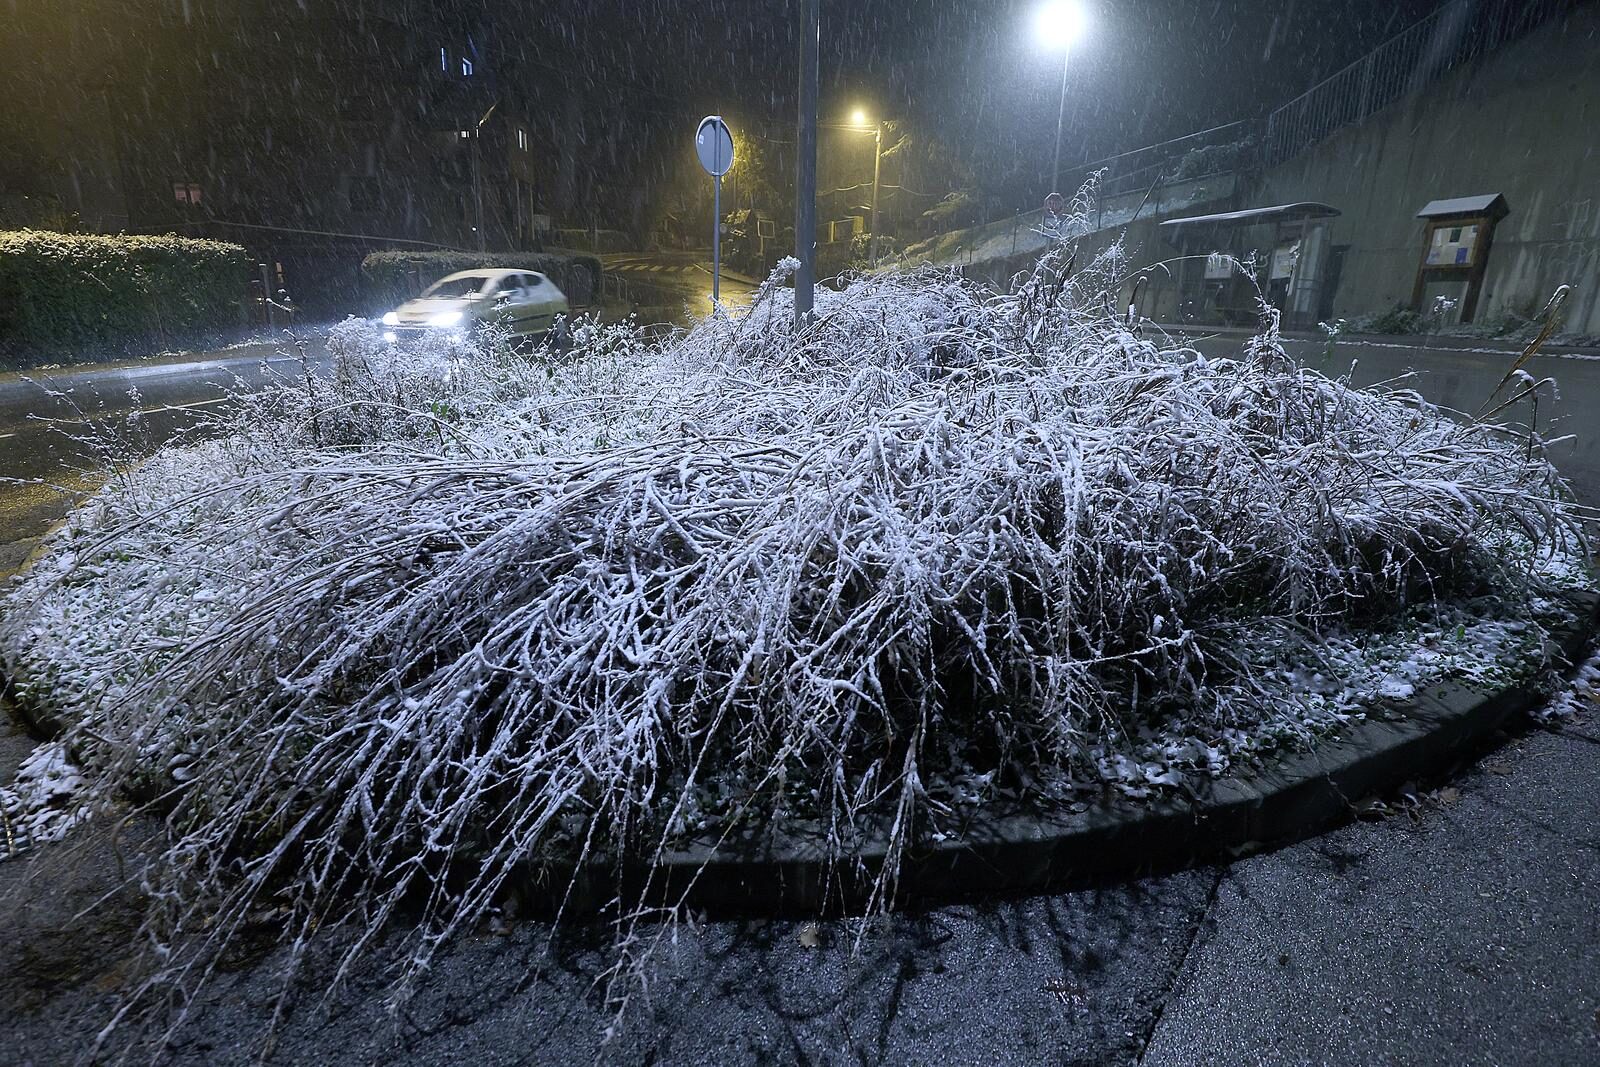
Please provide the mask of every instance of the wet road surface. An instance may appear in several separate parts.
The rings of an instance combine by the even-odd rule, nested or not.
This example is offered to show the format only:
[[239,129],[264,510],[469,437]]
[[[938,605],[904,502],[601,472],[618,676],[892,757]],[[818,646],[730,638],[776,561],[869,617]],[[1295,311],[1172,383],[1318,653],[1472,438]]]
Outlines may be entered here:
[[[576,925],[553,943],[544,924],[515,922],[466,935],[443,955],[413,1001],[391,1014],[383,968],[364,965],[327,1005],[314,984],[296,998],[269,1064],[551,1067],[564,1065],[837,1064],[1199,1067],[1405,1064],[1426,1067],[1578,1067],[1600,1061],[1600,928],[1592,907],[1600,888],[1600,846],[1595,837],[1600,737],[1593,710],[1574,725],[1517,738],[1417,808],[1238,861],[1017,900],[982,901],[904,913],[866,923],[704,922],[682,924],[641,969],[644,981],[616,1038],[604,1041],[610,1017],[600,999],[608,927]],[[128,897],[117,892],[85,922],[71,916],[115,886],[117,863],[137,851],[136,826],[114,852],[104,832],[71,855],[61,849],[0,865],[0,892],[23,890],[0,945],[0,993],[9,1005],[0,1028],[0,1063],[74,1063],[105,1019],[129,972]],[[200,998],[169,1062],[176,1067],[240,1067],[254,1062],[274,993],[272,958],[225,972]]]
[[[0,576],[19,566],[34,542],[98,481],[102,472],[130,456],[141,455],[193,427],[227,402],[227,393],[260,389],[273,379],[303,374],[302,356],[313,370],[327,366],[324,330],[303,330],[280,340],[238,345],[216,351],[118,363],[0,374]],[[642,322],[683,325],[711,311],[712,276],[704,253],[634,253],[604,256],[608,273],[619,281],[624,299],[610,303],[610,313],[634,309]],[[748,279],[725,273],[721,285],[722,303],[733,308],[747,303],[755,290]]]
[[328,360],[323,331],[306,331],[279,341],[244,344],[210,352],[119,363],[0,374],[0,575],[18,565],[30,544],[64,514],[108,469],[147,453],[226,405],[229,392],[258,390],[272,381],[303,375],[305,367],[323,368]]
[[[620,282],[626,300],[638,306],[642,318],[649,322],[659,315],[679,324],[709,314],[712,307],[713,282],[709,252],[622,253],[602,255],[607,274]],[[725,269],[721,281],[721,299],[726,306],[737,307],[747,303],[753,294],[755,280]]]

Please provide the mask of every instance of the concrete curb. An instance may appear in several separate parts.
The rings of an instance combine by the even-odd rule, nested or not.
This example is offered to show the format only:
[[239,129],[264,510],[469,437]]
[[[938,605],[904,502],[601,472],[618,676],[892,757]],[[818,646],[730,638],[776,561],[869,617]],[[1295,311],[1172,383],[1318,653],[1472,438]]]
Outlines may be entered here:
[[[1387,704],[1335,737],[1242,775],[1199,783],[1186,801],[1103,800],[1079,811],[987,810],[950,840],[913,846],[902,859],[894,902],[903,905],[971,897],[1039,892],[1104,876],[1137,874],[1298,841],[1351,818],[1358,800],[1440,775],[1513,718],[1546,698],[1534,680],[1486,694],[1458,681],[1437,682],[1406,701]],[[719,914],[825,914],[859,909],[868,902],[886,857],[886,824],[867,834],[876,841],[836,864],[829,857],[822,832],[745,828],[721,841],[707,840],[665,855],[659,864],[613,865],[597,861],[580,869],[531,869],[516,891],[532,912],[593,912],[607,909],[619,896]],[[1553,628],[1542,652],[1542,666],[1575,663],[1600,624],[1600,591],[1572,596],[1572,615]],[[0,671],[0,713],[11,712],[45,737],[59,733],[59,722],[21,696],[25,683]]]
[[[1008,811],[977,817],[958,838],[913,848],[902,860],[895,901],[904,904],[1041,891],[1103,877],[1166,869],[1304,839],[1354,816],[1356,801],[1444,773],[1508,722],[1545,699],[1535,680],[1486,694],[1459,681],[1434,684],[1407,701],[1392,703],[1312,749],[1289,754],[1265,768],[1204,783],[1186,801],[1144,802],[1122,799],[1099,802],[1080,812]],[[785,834],[780,840],[753,833],[717,845],[710,843],[669,854],[659,866],[625,869],[620,885],[615,870],[579,873],[565,906],[570,910],[603,907],[619,894],[722,914],[819,914],[853,910],[870,901],[873,882],[885,859],[884,845],[869,846],[840,864],[830,863],[820,835]],[[1600,592],[1575,594],[1571,619],[1554,628],[1542,654],[1546,665],[1572,664],[1588,644],[1600,619]],[[560,875],[539,881],[559,895],[568,883]]]
[[26,692],[29,687],[27,680],[19,676],[15,670],[0,662],[0,716],[7,716],[21,725],[36,738],[49,739],[57,737],[64,732],[65,724],[46,709],[27,699]]

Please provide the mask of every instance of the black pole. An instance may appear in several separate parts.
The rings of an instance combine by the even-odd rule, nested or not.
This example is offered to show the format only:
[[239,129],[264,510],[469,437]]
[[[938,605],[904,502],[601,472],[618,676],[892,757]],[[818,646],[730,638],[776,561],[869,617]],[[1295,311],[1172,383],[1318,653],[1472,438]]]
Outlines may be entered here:
[[1064,120],[1068,68],[1070,63],[1070,45],[1063,59],[1058,124],[1050,183],[1047,192],[1059,192],[1059,166]]
[[486,249],[486,241],[484,231],[481,174],[479,138],[481,137],[481,123],[473,132],[471,160],[475,208],[475,225],[477,249],[481,255]]
[[817,110],[820,27],[820,0],[806,0],[806,22],[801,35],[797,151],[797,197],[795,217],[796,256],[800,264],[795,281],[795,313],[797,326],[810,316],[814,305],[816,232],[815,212],[816,190]]

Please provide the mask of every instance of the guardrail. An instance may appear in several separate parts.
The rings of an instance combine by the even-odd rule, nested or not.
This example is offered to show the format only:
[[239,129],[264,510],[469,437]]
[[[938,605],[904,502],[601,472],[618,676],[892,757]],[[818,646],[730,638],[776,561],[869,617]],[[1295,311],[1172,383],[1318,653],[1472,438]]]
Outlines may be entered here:
[[1249,162],[1254,152],[1257,128],[1244,121],[1238,121],[1080,164],[1062,173],[1059,191],[1069,194],[1075,191],[1092,175],[1100,174],[1099,196],[1109,197],[1147,189],[1159,179],[1164,182],[1195,179],[1238,170]]

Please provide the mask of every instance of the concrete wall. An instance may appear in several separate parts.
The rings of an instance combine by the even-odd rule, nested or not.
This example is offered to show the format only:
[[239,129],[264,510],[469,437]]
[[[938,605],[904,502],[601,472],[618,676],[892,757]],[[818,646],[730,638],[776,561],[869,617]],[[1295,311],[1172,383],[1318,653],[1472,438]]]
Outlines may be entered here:
[[1347,317],[1410,302],[1425,226],[1414,214],[1432,199],[1500,192],[1507,198],[1511,214],[1497,227],[1475,322],[1482,323],[1506,311],[1536,313],[1560,283],[1572,285],[1564,330],[1600,335],[1600,3],[1585,3],[1490,56],[1466,66],[1263,175],[1251,204],[1320,200],[1342,210],[1331,231],[1333,245],[1350,245],[1334,300],[1334,314]]

